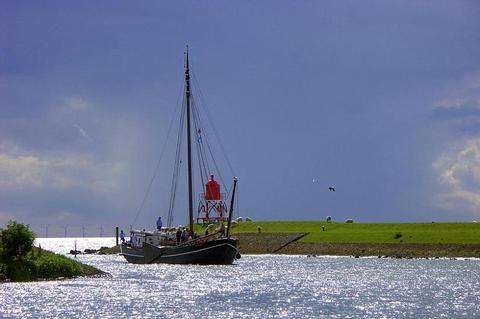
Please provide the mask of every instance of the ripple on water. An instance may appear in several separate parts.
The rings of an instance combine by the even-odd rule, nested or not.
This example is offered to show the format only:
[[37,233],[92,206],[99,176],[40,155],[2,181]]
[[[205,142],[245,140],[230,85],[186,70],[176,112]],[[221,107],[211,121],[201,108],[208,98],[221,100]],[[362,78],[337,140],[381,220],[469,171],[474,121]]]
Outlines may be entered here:
[[[209,318],[213,317],[232,318],[407,318],[417,317],[440,318],[471,318],[480,317],[479,301],[480,260],[404,260],[371,258],[327,257],[308,258],[301,256],[245,256],[232,266],[133,265],[126,263],[122,256],[81,255],[78,259],[110,273],[112,277],[102,278],[79,278],[70,280],[29,283],[9,283],[0,286],[0,317],[13,318],[78,318],[82,317],[101,318],[137,317],[148,318]],[[66,246],[64,242],[59,249],[64,251]]]

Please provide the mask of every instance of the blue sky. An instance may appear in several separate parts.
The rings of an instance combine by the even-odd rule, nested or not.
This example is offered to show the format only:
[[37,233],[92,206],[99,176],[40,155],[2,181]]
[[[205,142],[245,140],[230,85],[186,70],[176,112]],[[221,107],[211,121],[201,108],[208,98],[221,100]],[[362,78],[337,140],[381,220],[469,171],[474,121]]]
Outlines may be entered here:
[[[1,1],[0,10],[0,226],[12,219],[27,222],[41,235],[48,223],[52,233],[62,233],[66,224],[74,235],[84,224],[88,234],[96,235],[100,226],[110,230],[115,224],[127,228],[134,218],[158,160],[182,86],[183,50],[189,44],[192,68],[239,180],[240,215],[260,220],[319,220],[330,214],[337,220],[352,218],[359,221],[467,221],[480,219],[480,32],[480,5],[475,1],[151,1],[129,2]],[[172,165],[168,149],[136,227],[153,227],[157,215],[166,216]],[[181,203],[174,221],[186,223]],[[336,193],[327,191],[329,185],[335,185]]]

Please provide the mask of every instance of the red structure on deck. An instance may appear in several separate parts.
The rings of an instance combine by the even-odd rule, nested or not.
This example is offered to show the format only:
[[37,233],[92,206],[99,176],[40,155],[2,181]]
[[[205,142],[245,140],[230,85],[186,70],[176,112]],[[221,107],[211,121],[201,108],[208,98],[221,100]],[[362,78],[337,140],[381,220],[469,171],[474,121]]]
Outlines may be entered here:
[[214,175],[210,175],[210,180],[206,183],[205,188],[205,192],[200,195],[200,199],[198,208],[198,212],[197,223],[203,222],[204,223],[209,223],[215,221],[227,221],[227,210],[226,205],[224,201],[224,194],[222,194],[220,188],[220,184],[214,179]]
[[221,200],[220,186],[218,182],[214,180],[214,175],[210,175],[210,179],[207,183],[205,189],[205,199],[208,200]]

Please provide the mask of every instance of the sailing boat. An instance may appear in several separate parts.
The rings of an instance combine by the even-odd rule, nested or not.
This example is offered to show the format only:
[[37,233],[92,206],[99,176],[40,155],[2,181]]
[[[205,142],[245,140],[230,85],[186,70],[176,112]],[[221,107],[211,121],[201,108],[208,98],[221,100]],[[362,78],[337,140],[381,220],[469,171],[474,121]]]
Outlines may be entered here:
[[[197,222],[201,221],[209,223],[213,221],[220,223],[220,229],[208,235],[208,227],[206,234],[198,237],[194,232],[193,203],[194,198],[193,189],[192,150],[192,117],[194,122],[197,146],[201,148],[200,140],[201,129],[196,127],[196,114],[192,108],[192,98],[188,48],[185,54],[184,96],[183,113],[186,118],[185,124],[186,128],[187,160],[188,194],[189,229],[169,227],[164,228],[160,226],[156,231],[130,230],[130,241],[121,245],[121,253],[129,263],[143,264],[158,263],[181,264],[232,264],[235,259],[240,258],[238,250],[238,240],[230,236],[231,223],[232,219],[237,182],[237,178],[233,178],[233,188],[227,217],[227,207],[225,203],[225,196],[221,194],[219,184],[214,180],[214,176],[210,174],[210,179],[206,184],[199,204]],[[177,142],[177,152],[174,173],[174,180],[172,184],[172,192],[175,193],[177,183],[175,179],[178,175],[178,169],[181,162],[179,158],[181,143]],[[171,214],[173,205],[171,200],[169,214],[169,224],[172,220]],[[200,156],[199,161],[205,161],[205,156]],[[212,212],[217,213],[217,217],[212,217]],[[223,226],[226,220],[228,227]],[[179,134],[180,141],[183,134]]]

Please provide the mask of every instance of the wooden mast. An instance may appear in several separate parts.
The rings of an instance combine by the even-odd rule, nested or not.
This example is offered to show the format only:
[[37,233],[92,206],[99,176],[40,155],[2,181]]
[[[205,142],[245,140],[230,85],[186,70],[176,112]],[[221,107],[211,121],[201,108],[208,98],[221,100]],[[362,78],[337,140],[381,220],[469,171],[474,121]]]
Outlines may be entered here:
[[192,166],[191,136],[190,114],[191,108],[191,94],[190,79],[189,68],[188,49],[188,45],[186,49],[185,74],[186,115],[187,135],[187,146],[188,168],[188,183],[189,217],[189,231],[192,236],[193,234],[193,203]]
[[236,189],[237,179],[238,178],[234,177],[234,181],[232,194],[230,206],[229,211],[227,226],[226,237],[230,237],[230,233],[231,223],[233,212],[234,201]]

